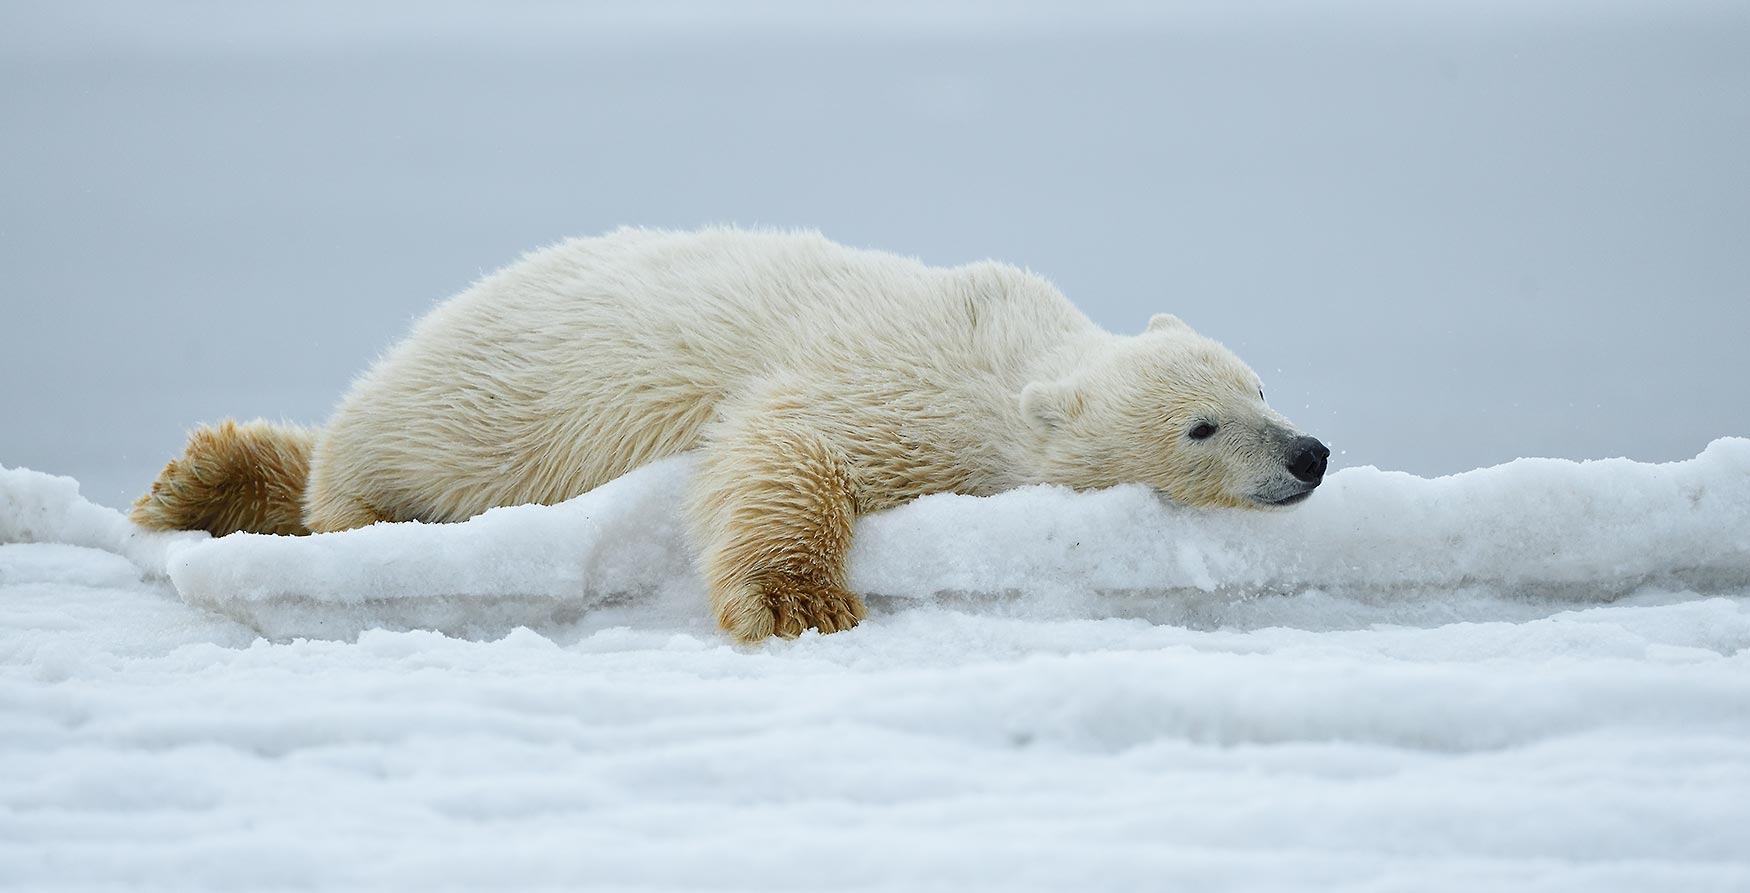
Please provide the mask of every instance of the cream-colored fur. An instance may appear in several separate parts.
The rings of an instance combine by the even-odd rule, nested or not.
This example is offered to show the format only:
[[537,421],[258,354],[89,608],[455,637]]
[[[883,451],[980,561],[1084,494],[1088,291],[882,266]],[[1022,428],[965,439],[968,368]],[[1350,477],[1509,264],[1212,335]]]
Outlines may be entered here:
[[[725,629],[742,639],[849,628],[864,615],[860,599],[844,587],[844,563],[854,517],[935,492],[987,494],[1034,482],[1093,488],[1137,480],[1191,505],[1247,506],[1273,502],[1300,486],[1285,472],[1283,450],[1293,428],[1264,405],[1256,376],[1228,351],[1164,314],[1138,336],[1116,336],[1095,326],[1044,279],[996,262],[942,270],[887,253],[849,249],[813,233],[711,229],[692,233],[626,229],[533,252],[435,309],[355,383],[315,444],[302,519],[314,532],[340,530],[384,520],[458,521],[499,505],[561,502],[657,458],[701,449],[691,516],[716,614]],[[1185,432],[1201,419],[1217,426],[1217,435],[1194,441]]]

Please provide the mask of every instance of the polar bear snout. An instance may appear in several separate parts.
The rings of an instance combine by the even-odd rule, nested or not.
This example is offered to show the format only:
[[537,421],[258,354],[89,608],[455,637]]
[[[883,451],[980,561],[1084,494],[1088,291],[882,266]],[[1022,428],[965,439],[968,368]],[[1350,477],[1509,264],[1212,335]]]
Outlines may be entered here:
[[1330,452],[1329,448],[1318,439],[1308,436],[1299,436],[1288,445],[1286,466],[1290,473],[1299,481],[1316,486],[1321,482],[1326,471]]
[[1294,434],[1282,444],[1282,465],[1269,474],[1265,482],[1250,493],[1249,505],[1268,508],[1281,508],[1295,505],[1307,499],[1320,485],[1327,470],[1330,449],[1318,439],[1309,436]]

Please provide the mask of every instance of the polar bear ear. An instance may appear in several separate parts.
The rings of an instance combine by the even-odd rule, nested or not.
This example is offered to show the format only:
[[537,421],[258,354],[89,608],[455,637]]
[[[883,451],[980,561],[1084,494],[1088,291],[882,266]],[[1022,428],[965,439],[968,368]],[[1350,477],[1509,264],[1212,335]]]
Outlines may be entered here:
[[1072,385],[1065,382],[1033,382],[1023,388],[1020,399],[1022,413],[1029,423],[1040,430],[1051,430],[1075,418],[1082,410],[1083,398],[1080,392]]
[[1167,313],[1161,313],[1151,316],[1147,328],[1148,332],[1163,331],[1173,329],[1189,329],[1188,325],[1175,315]]

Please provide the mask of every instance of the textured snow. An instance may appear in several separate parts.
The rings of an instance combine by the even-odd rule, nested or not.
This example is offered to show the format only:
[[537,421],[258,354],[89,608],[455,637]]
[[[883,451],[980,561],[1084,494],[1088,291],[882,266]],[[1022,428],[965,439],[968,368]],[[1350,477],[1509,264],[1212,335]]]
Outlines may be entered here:
[[[1693,460],[1660,465],[1607,461],[1526,460],[1433,480],[1361,467],[1337,471],[1308,504],[1287,512],[1200,511],[1168,504],[1140,486],[1080,495],[1054,486],[1027,488],[988,498],[937,495],[860,522],[850,563],[851,585],[881,607],[949,601],[990,613],[1096,618],[1118,615],[1191,625],[1317,624],[1330,628],[1380,621],[1413,622],[1492,617],[1531,602],[1605,602],[1650,586],[1714,593],[1750,587],[1750,440],[1722,438]],[[501,635],[511,629],[666,622],[707,630],[703,586],[692,566],[681,519],[689,457],[654,464],[560,506],[510,506],[457,525],[392,524],[314,537],[154,535],[131,529],[118,514],[78,499],[75,482],[14,469],[0,480],[0,506],[18,506],[0,518],[0,540],[64,542],[113,550],[170,579],[184,600],[242,621],[270,638],[350,638],[367,629],[428,629],[470,636]]]
[[1306,506],[1284,513],[1190,512],[1133,487],[1083,495],[1039,487],[988,499],[936,496],[861,522],[851,572],[874,612],[856,631],[737,649],[713,631],[677,519],[688,461],[660,463],[561,506],[500,509],[461,525],[393,525],[305,538],[147,534],[80,498],[73,480],[0,469],[0,888],[313,889],[1049,889],[1744,890],[1750,882],[1750,440],[1719,440],[1693,461],[1663,465],[1527,460],[1432,481],[1369,469],[1340,470]]

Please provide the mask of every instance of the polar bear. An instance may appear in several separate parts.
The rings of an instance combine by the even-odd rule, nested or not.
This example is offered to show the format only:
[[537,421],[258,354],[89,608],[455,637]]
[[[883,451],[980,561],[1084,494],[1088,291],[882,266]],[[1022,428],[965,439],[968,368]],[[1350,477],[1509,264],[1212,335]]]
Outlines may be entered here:
[[627,229],[536,250],[435,308],[355,382],[320,431],[256,422],[199,429],[130,515],[144,527],[290,534],[344,530],[383,521],[457,522],[499,505],[563,502],[653,460],[692,449],[701,452],[687,512],[718,622],[739,640],[844,630],[864,617],[864,604],[844,583],[853,519],[932,493],[988,494],[1035,483],[1090,489],[1138,481],[1183,504],[1248,508],[1287,506],[1308,497],[1324,476],[1329,450],[1267,406],[1258,376],[1233,354],[1169,314],[1156,315],[1139,336],[1103,331],[1042,277],[992,261],[943,270],[894,254],[843,247],[815,233],[718,228],[692,232]]

